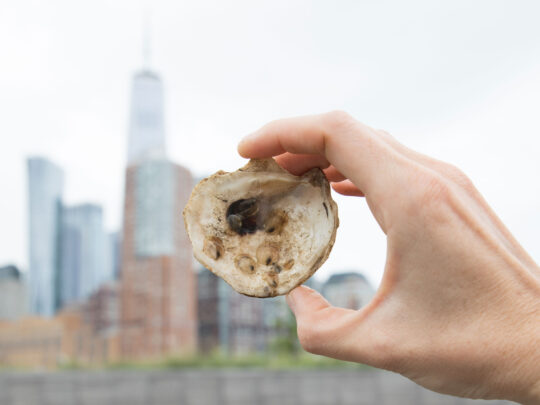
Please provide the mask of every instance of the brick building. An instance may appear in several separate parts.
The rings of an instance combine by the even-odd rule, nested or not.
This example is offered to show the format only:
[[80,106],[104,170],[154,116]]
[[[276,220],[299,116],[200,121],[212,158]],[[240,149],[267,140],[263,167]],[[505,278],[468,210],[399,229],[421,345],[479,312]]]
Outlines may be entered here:
[[165,153],[165,139],[163,120],[163,100],[161,80],[153,71],[143,70],[134,76],[132,92],[128,152],[128,167],[126,171],[120,286],[121,328],[120,333],[122,355],[128,359],[160,357],[173,354],[192,353],[196,348],[197,337],[196,282],[192,267],[192,253],[181,215],[193,187],[190,171],[168,160]]
[[120,360],[118,334],[97,332],[93,325],[87,323],[84,319],[89,317],[85,305],[71,307],[60,312],[54,318],[36,317],[27,317],[11,322],[0,322],[0,367],[8,367],[41,368],[52,369],[63,364],[96,364],[113,363]]

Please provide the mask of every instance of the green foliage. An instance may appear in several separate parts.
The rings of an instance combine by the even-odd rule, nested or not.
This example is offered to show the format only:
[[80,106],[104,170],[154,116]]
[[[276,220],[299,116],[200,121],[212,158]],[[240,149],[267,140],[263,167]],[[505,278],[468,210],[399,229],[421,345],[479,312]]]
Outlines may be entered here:
[[290,311],[285,319],[279,318],[275,321],[274,329],[277,331],[278,335],[270,344],[269,349],[270,353],[281,355],[287,355],[297,356],[300,352],[301,349],[298,341],[296,319]]
[[333,368],[364,369],[368,366],[323,357],[303,352],[293,356],[282,354],[258,354],[229,356],[217,353],[203,356],[175,357],[158,361],[136,362],[125,362],[107,365],[106,368],[123,369],[191,369],[242,368],[273,369],[324,369]]

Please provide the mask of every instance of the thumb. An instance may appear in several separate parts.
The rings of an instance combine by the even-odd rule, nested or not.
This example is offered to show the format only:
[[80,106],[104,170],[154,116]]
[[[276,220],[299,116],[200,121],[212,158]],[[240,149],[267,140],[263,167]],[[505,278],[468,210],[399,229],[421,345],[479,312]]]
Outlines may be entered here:
[[290,292],[285,299],[296,317],[298,338],[303,348],[308,352],[343,360],[358,362],[380,367],[386,362],[385,358],[388,353],[387,341],[371,321],[363,309],[358,311],[331,306],[317,291],[305,286],[300,286]]
[[298,336],[300,343],[305,350],[312,353],[338,358],[338,353],[342,351],[342,345],[344,334],[349,332],[354,326],[357,312],[352,310],[334,307],[316,291],[306,286],[300,286],[290,292],[286,298],[288,304],[296,318]]
[[287,303],[297,319],[303,315],[304,315],[330,307],[330,305],[326,299],[316,291],[309,287],[302,285],[292,290],[286,297]]

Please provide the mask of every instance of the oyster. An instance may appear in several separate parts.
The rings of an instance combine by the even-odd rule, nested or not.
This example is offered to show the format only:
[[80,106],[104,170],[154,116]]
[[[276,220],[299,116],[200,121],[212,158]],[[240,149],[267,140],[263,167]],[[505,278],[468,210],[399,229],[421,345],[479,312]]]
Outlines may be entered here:
[[223,279],[241,294],[257,297],[269,297],[285,294],[308,279],[326,260],[334,244],[338,223],[337,206],[331,197],[329,184],[322,171],[316,167],[302,176],[294,176],[283,169],[271,158],[251,161],[238,171],[229,173],[220,171],[200,182],[194,189],[183,213],[187,232],[192,243],[194,255],[199,262]]

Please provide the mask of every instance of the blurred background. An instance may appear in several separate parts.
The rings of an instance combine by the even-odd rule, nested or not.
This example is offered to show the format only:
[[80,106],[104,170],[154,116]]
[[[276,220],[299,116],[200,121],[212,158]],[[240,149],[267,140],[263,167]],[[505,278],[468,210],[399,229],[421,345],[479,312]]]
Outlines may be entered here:
[[[280,400],[303,403],[466,403],[457,399],[432,394],[392,374],[309,355],[298,346],[294,320],[282,298],[260,300],[241,296],[194,261],[180,214],[195,183],[220,169],[232,171],[246,163],[235,151],[239,139],[276,118],[341,109],[372,126],[385,129],[407,146],[459,166],[468,174],[507,226],[535,259],[539,259],[540,191],[536,177],[540,171],[540,119],[540,4],[534,1],[263,1],[62,1],[2,0],[0,4],[0,368],[0,403],[26,403],[46,400],[49,384],[59,396],[45,403],[86,403],[85,395],[114,403],[170,403],[152,393],[169,392],[171,403],[248,403]],[[385,239],[362,199],[336,196],[342,221],[331,257],[309,282],[335,305],[357,309],[369,302],[382,278],[385,260]],[[126,375],[123,395],[112,388]],[[171,390],[154,385],[171,380]],[[88,369],[100,368],[100,374],[86,374]]]

